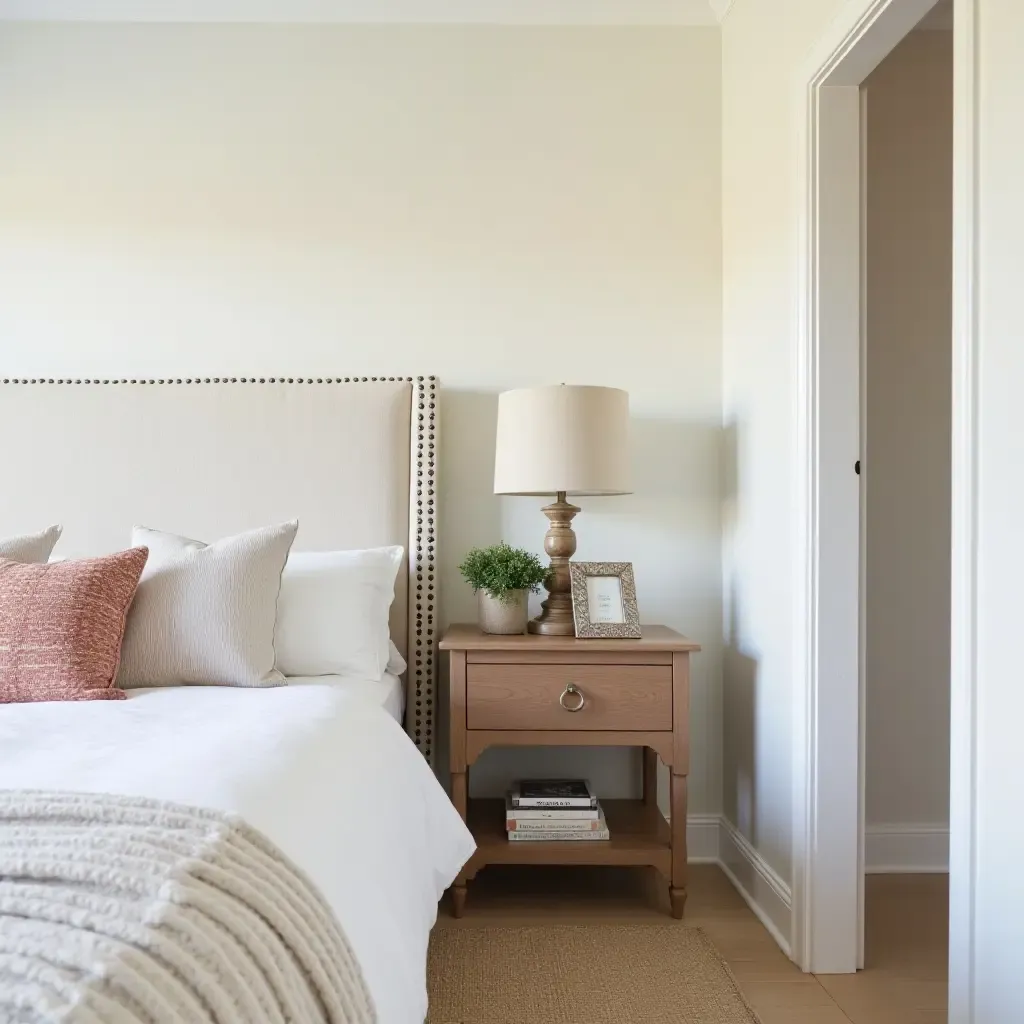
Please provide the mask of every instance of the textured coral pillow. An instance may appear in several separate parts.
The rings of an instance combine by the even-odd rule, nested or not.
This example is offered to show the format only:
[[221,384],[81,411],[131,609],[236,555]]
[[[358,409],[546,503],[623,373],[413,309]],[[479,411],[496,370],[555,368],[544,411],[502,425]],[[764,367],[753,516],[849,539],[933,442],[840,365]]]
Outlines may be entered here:
[[123,699],[126,694],[113,686],[117,674],[126,616],[149,552],[143,546],[109,556],[44,564],[23,564],[0,558],[0,703],[65,700]]

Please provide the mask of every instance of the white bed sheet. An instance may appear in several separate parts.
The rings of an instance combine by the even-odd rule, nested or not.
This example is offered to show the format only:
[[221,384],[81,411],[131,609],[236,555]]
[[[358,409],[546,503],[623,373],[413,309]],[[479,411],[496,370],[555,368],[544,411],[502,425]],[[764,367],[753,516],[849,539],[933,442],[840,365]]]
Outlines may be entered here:
[[352,695],[369,701],[385,710],[401,725],[403,719],[405,700],[404,683],[400,677],[386,672],[381,680],[364,680],[332,675],[309,677],[286,677],[287,684],[291,686],[302,685],[330,685],[340,687]]
[[[401,677],[386,672],[380,680],[366,680],[336,675],[286,677],[286,684],[291,686],[308,685],[326,685],[340,687],[350,696],[369,701],[375,706],[381,707],[401,725],[403,721],[405,702],[405,687]],[[153,692],[159,688],[135,688],[126,691],[129,699],[144,693]]]
[[424,760],[390,714],[355,688],[318,682],[263,689],[182,687],[135,691],[128,700],[0,705],[0,788],[36,788],[141,795],[236,812],[272,839],[311,876],[338,915],[362,967],[382,1024],[421,1024],[426,1012],[425,953],[439,898],[474,849],[473,840]]

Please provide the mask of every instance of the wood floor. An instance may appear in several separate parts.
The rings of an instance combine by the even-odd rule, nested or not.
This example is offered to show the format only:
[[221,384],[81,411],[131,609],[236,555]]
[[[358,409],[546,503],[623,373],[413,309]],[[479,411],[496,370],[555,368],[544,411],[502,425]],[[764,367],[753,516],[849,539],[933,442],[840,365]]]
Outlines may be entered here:
[[[726,959],[763,1024],[939,1024],[946,1021],[947,935],[947,876],[869,876],[867,881],[866,970],[853,975],[815,977],[803,974],[786,958],[717,866],[693,865],[685,923],[702,927]],[[667,911],[667,899],[650,872],[623,869],[511,868],[494,866],[483,871],[470,886],[465,918],[455,921],[444,905],[437,927],[471,927],[487,924],[526,924],[601,920],[625,922],[656,918]]]

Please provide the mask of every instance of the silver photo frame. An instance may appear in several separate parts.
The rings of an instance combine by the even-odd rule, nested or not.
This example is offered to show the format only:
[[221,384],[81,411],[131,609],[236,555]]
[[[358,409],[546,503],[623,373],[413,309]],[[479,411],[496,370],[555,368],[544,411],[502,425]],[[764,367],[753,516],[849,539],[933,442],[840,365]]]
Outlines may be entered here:
[[572,562],[569,567],[576,638],[593,639],[640,639],[641,631],[632,563],[608,562]]

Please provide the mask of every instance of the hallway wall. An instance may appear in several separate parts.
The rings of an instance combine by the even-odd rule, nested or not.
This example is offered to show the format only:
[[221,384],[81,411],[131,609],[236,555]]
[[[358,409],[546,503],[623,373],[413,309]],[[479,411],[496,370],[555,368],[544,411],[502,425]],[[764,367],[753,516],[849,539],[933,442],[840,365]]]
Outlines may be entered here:
[[948,865],[949,777],[950,560],[950,462],[952,295],[953,41],[949,31],[912,32],[866,81],[866,335],[864,484],[866,503],[866,671],[867,693],[866,778],[867,868],[931,868]]

